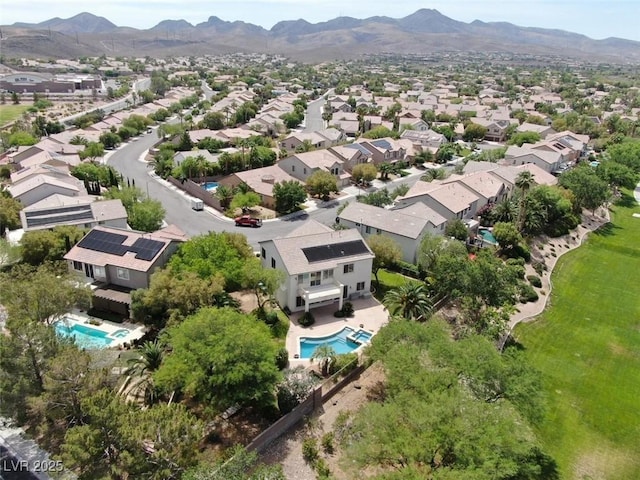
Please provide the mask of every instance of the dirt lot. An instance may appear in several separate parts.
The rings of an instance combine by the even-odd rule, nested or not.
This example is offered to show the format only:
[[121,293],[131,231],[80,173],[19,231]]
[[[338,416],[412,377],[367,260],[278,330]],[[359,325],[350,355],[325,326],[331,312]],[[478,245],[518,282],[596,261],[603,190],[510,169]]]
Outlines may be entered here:
[[[380,364],[375,364],[363,372],[361,376],[324,404],[323,409],[306,424],[301,424],[279,439],[270,446],[261,457],[264,462],[270,464],[282,464],[287,479],[294,480],[316,480],[316,475],[313,469],[304,460],[302,456],[302,442],[304,438],[312,434],[317,438],[321,438],[324,433],[332,431],[335,420],[342,411],[356,411],[367,402],[369,397],[373,394],[380,382],[384,381],[384,373]],[[346,473],[341,470],[339,465],[341,453],[337,447],[335,454],[327,455],[321,451],[320,455],[327,462],[333,477],[338,480],[349,480],[353,478],[353,474]]]

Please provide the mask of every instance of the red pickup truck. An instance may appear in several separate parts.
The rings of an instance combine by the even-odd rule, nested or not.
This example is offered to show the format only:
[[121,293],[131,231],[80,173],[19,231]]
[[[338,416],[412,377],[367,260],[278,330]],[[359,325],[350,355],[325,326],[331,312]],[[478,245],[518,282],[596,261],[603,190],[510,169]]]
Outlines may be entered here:
[[235,218],[235,226],[247,226],[256,228],[262,226],[262,220],[260,219],[254,218],[249,215],[244,215]]

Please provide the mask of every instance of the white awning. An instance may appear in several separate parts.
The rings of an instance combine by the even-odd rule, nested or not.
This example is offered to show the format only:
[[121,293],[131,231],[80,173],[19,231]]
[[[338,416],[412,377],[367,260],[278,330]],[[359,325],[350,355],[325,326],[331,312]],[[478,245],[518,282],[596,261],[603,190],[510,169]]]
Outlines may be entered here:
[[333,284],[329,284],[327,285],[323,285],[302,289],[302,295],[307,303],[314,303],[332,299],[340,298],[342,291],[340,287]]

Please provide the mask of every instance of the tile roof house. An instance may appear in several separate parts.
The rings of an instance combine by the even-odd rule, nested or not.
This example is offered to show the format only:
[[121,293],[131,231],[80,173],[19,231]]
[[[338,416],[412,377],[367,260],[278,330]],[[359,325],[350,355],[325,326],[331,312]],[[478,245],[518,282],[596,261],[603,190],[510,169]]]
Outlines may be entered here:
[[349,204],[338,216],[339,224],[351,228],[359,230],[362,236],[366,238],[371,235],[383,235],[392,239],[400,246],[404,262],[415,263],[416,259],[416,252],[422,240],[426,234],[443,235],[447,219],[426,205],[420,202],[415,203],[402,208],[390,210],[361,203],[355,202]]
[[547,185],[549,186],[557,184],[557,178],[549,173],[545,170],[532,163],[527,163],[522,165],[516,166],[507,165],[490,162],[486,162],[468,161],[464,168],[464,173],[486,172],[490,172],[497,176],[509,184],[512,192],[515,185],[515,180],[518,174],[524,170],[529,171],[533,176],[535,182],[539,185]]
[[417,202],[422,202],[436,212],[448,220],[456,219],[471,219],[476,216],[480,197],[470,189],[459,182],[453,182],[446,184],[431,182],[418,181],[405,195],[396,199],[396,206],[401,208]]
[[312,308],[336,303],[337,310],[342,308],[344,300],[370,295],[371,272],[374,255],[364,241],[360,233],[355,229],[335,231],[313,220],[295,230],[285,237],[260,242],[262,265],[266,268],[274,268],[284,272],[285,278],[275,295],[279,305],[292,311],[308,311]]
[[493,204],[503,202],[510,194],[512,189],[511,185],[505,183],[503,179],[494,175],[490,172],[483,172],[482,171],[463,175],[453,175],[442,182],[444,184],[455,182],[459,182],[474,193],[479,198],[477,208],[479,209],[488,204]]
[[201,156],[209,163],[217,163],[218,158],[209,152],[208,150],[198,149],[199,150],[184,151],[180,151],[175,153],[173,159],[176,166],[178,166],[188,158],[195,158]]
[[75,178],[70,176],[66,178],[57,178],[48,174],[38,174],[29,177],[17,183],[10,185],[7,189],[15,199],[20,201],[26,207],[38,202],[54,194],[59,194],[71,197],[75,197],[88,194],[82,182]]
[[351,176],[344,169],[344,161],[330,150],[315,150],[308,152],[295,154],[278,162],[278,165],[286,172],[292,176],[304,182],[315,172],[319,170],[325,170],[336,176],[338,187],[343,186],[348,184]]
[[406,152],[404,146],[400,143],[390,138],[381,138],[373,140],[359,139],[357,143],[361,144],[372,153],[372,162],[376,165],[383,163],[395,163],[399,161],[404,161]]
[[261,205],[267,208],[275,209],[275,200],[273,192],[273,187],[275,183],[286,181],[293,181],[300,182],[300,180],[290,175],[277,164],[272,166],[265,167],[234,173],[220,180],[219,184],[231,187],[235,187],[243,183],[247,184],[253,191],[260,195],[261,201]]
[[99,226],[94,228],[74,246],[69,251],[64,257],[71,271],[83,274],[92,284],[92,303],[94,308],[128,315],[131,300],[130,293],[133,289],[148,288],[151,276],[156,269],[165,265],[180,243],[187,240],[186,235],[173,225],[152,233],[147,233],[105,226]]
[[86,196],[70,197],[58,194],[54,194],[21,210],[20,214],[22,226],[25,232],[30,231],[48,229],[62,225],[74,225],[84,228],[90,228],[100,225],[112,226],[119,228],[127,228],[127,213],[120,199],[112,200],[96,201],[96,197]]
[[515,145],[510,145],[506,151],[504,160],[500,163],[507,165],[521,165],[531,163],[536,165],[549,173],[557,171],[565,161],[562,153],[551,148],[543,148],[543,144],[536,144],[536,149],[530,144],[523,144],[522,148]]

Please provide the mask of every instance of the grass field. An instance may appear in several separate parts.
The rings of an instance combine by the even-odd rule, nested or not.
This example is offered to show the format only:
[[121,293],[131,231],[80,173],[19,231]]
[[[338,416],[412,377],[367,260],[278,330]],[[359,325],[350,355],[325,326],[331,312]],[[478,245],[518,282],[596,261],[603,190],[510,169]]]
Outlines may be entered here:
[[640,218],[632,217],[632,213],[640,213],[640,208],[628,194],[613,210],[611,224],[589,237],[585,245],[565,255],[559,262],[552,276],[554,286],[550,306],[535,322],[519,325],[516,330],[517,339],[523,345],[530,360],[542,373],[548,404],[548,411],[544,422],[538,430],[541,440],[549,453],[558,461],[563,479],[636,480],[640,477]]
[[376,286],[375,279],[372,273],[371,281],[373,286],[377,288],[373,296],[381,302],[387,291],[400,286],[408,282],[419,282],[412,278],[404,276],[398,273],[383,269],[379,269],[378,276],[380,282],[380,286]]
[[0,126],[6,125],[6,124],[11,122],[20,117],[31,105],[25,105],[21,104],[17,105],[9,104],[0,105]]

